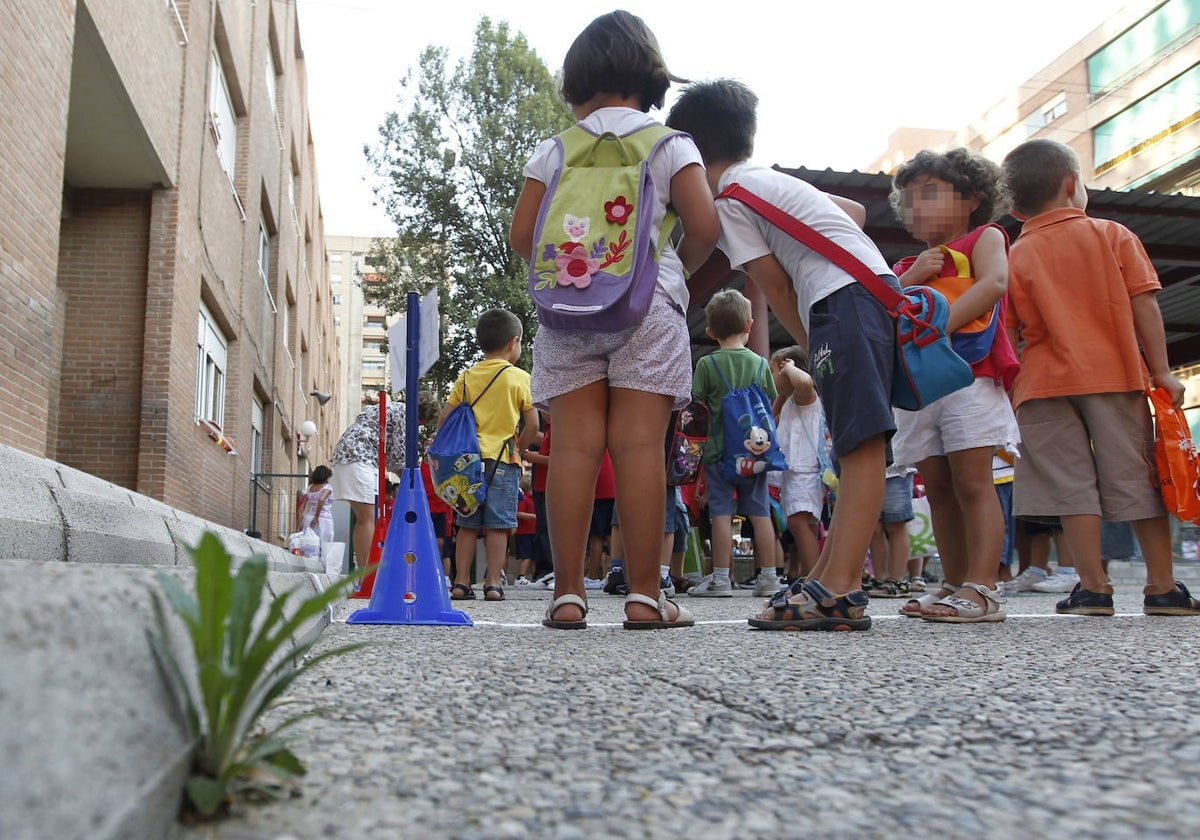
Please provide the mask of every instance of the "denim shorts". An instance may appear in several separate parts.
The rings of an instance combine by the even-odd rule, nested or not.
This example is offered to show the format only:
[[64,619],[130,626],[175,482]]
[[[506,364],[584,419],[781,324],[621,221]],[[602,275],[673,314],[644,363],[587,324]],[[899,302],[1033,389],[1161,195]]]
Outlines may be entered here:
[[[882,305],[860,284],[854,283],[837,290],[813,304],[809,314],[809,363],[831,435],[834,459],[854,450],[865,441],[880,434],[890,438],[896,427],[890,402],[890,392],[894,366],[895,340],[894,323]],[[896,285],[895,277],[882,278],[891,285]]]
[[887,477],[885,483],[885,495],[880,520],[885,523],[904,522],[911,521],[914,517],[912,500],[913,496],[913,476],[911,472],[905,476]]
[[770,499],[766,473],[759,473],[753,480],[735,485],[725,481],[721,475],[719,465],[713,464],[705,473],[708,491],[710,516],[731,516],[736,513],[746,517],[757,516],[770,516]]
[[[471,515],[457,517],[458,526],[477,530],[482,528],[515,529],[517,524],[517,513],[519,481],[522,471],[520,465],[508,463],[497,463],[489,458],[484,461],[484,476],[490,475],[485,503]],[[493,475],[492,465],[497,466]]]

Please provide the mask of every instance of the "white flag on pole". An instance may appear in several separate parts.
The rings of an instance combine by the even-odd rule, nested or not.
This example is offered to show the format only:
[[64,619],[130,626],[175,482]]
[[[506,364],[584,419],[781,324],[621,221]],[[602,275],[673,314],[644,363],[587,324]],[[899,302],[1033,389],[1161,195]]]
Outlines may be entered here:
[[[440,322],[438,308],[438,292],[435,287],[421,299],[419,307],[419,354],[418,377],[423,376],[438,359],[440,354]],[[397,392],[405,389],[406,375],[407,313],[403,313],[388,330],[390,374],[393,391]]]

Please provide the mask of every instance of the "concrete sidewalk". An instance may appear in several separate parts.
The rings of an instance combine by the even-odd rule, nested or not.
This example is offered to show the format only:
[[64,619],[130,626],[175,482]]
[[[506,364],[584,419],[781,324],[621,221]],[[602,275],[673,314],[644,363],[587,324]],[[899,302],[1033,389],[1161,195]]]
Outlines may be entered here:
[[593,592],[587,631],[549,631],[538,624],[550,594],[511,589],[505,603],[459,602],[477,623],[472,629],[332,624],[321,645],[372,638],[379,646],[319,667],[293,688],[285,714],[310,706],[331,710],[300,725],[296,751],[310,766],[294,798],[267,805],[248,805],[219,825],[184,829],[186,839],[279,840],[286,838],[688,838],[964,836],[989,837],[1194,837],[1200,814],[1200,709],[1196,673],[1200,619],[1143,617],[1139,586],[1119,584],[1116,618],[1055,617],[1053,594],[1009,598],[1009,621],[993,625],[947,626],[897,616],[900,601],[872,600],[873,629],[865,633],[771,633],[750,630],[744,620],[762,601],[741,593],[730,599],[684,599],[700,621],[693,629],[634,633],[620,630],[621,599]]

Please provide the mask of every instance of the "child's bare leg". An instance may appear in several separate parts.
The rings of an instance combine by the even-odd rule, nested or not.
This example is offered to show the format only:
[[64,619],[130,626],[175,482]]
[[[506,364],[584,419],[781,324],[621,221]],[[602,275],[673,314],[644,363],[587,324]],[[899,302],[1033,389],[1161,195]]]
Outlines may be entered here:
[[507,561],[508,530],[488,527],[485,537],[485,552],[486,568],[484,586],[500,586],[501,571],[505,569]]
[[[959,541],[964,565],[962,578],[952,582],[973,582],[988,586],[993,585],[998,559],[1004,542],[1004,524],[1003,511],[995,491],[992,469],[993,447],[988,446],[953,452],[946,457],[952,482],[952,493],[959,513],[958,532],[951,532],[951,538]],[[984,598],[976,589],[963,589],[957,594],[983,606]],[[931,606],[929,611],[952,613],[953,609]],[[941,537],[935,522],[935,531],[941,546]]]
[[852,451],[840,457],[840,489],[827,541],[828,558],[826,566],[820,571],[817,581],[835,595],[860,589],[862,563],[869,547],[870,539],[883,504],[886,462],[884,436],[878,435],[862,442]]
[[712,563],[713,569],[730,569],[732,561],[732,515],[717,515],[711,517]]
[[[608,448],[613,464],[616,487],[616,497],[625,551],[626,577],[632,594],[640,594],[657,600],[660,592],[659,562],[663,547],[666,494],[666,479],[663,444],[673,402],[669,396],[621,388],[612,388],[609,392]],[[625,609],[627,620],[653,620],[659,617],[656,609],[643,604],[631,603]],[[554,457],[558,456],[556,437]]]
[[793,537],[794,551],[798,559],[800,576],[807,576],[811,574],[817,562],[819,551],[819,537],[818,524],[811,514],[802,512],[788,516],[788,527]]
[[888,557],[887,579],[898,581],[903,580],[909,561],[910,549],[906,522],[888,522],[883,525],[886,537]]
[[1075,566],[1080,579],[1081,588],[1094,592],[1109,593],[1111,589],[1101,561],[1101,519],[1099,515],[1085,514],[1061,516],[1064,540],[1075,562]]
[[1169,518],[1164,516],[1135,521],[1131,523],[1145,562],[1147,579],[1145,594],[1163,594],[1175,588],[1170,527]]
[[[608,391],[607,380],[601,380],[550,400],[550,412],[556,436],[547,475],[547,520],[555,576],[554,597],[572,593],[584,597],[583,562],[590,526],[596,480],[605,449]],[[562,622],[581,619],[579,608],[568,604],[559,608],[554,617]]]
[[455,543],[455,583],[470,587],[475,561],[475,556],[479,529],[460,527]]
[[965,581],[968,569],[966,540],[962,511],[956,497],[948,459],[943,456],[935,456],[919,462],[917,466],[923,480],[930,507],[930,517],[942,565],[943,578],[953,584],[960,584]]
[[870,541],[869,550],[873,577],[880,582],[888,578],[889,558],[889,550],[886,533],[882,522],[878,521],[876,525]]
[[754,554],[756,571],[761,572],[766,569],[773,575],[776,567],[776,549],[777,541],[770,516],[753,516],[749,518],[752,526],[754,538]]

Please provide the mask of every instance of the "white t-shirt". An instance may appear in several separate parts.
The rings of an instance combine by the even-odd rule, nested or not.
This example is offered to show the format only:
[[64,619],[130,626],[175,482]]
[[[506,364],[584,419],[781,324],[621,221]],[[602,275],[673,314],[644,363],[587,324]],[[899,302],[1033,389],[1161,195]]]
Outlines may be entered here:
[[[650,162],[650,169],[657,195],[653,224],[656,231],[661,228],[670,198],[670,180],[677,172],[693,163],[702,165],[701,156],[693,141],[688,136],[673,136],[664,142]],[[596,134],[608,131],[623,136],[650,125],[661,124],[645,113],[628,107],[609,107],[597,109],[579,122],[582,127]],[[664,248],[659,261],[658,283],[686,313],[689,297],[680,259],[668,242]],[[540,144],[524,168],[523,175],[545,184],[550,183],[562,160],[555,141],[551,137]]]
[[[772,253],[791,279],[798,299],[799,314],[805,329],[809,329],[809,313],[813,304],[839,289],[855,282],[854,278],[825,258],[772,225],[742,202],[731,199],[716,201],[722,228],[718,247],[725,253],[734,269],[741,269],[752,260]],[[892,272],[878,249],[855,222],[824,193],[806,182],[778,171],[747,163],[738,163],[726,170],[720,179],[720,190],[734,182],[795,217],[852,253],[877,274],[888,275]]]
[[809,404],[801,406],[789,397],[781,407],[777,432],[780,446],[783,451],[790,471],[802,474],[817,474],[821,471],[817,448],[824,444],[824,431],[822,427],[823,408],[819,398]]

